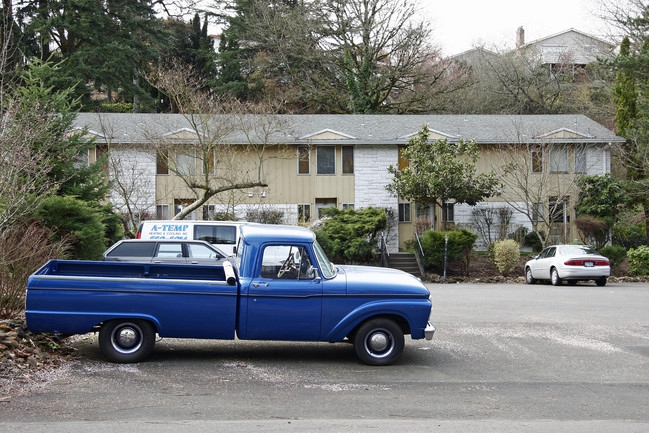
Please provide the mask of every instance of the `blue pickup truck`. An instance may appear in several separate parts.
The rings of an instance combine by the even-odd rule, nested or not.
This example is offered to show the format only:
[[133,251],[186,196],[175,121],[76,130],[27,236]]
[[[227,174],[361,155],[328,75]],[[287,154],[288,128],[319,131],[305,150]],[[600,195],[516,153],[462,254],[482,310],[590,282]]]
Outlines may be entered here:
[[399,358],[404,348],[404,334],[410,334],[413,339],[432,339],[434,328],[429,321],[431,310],[430,293],[419,279],[402,271],[365,266],[337,266],[330,263],[311,231],[302,227],[258,225],[241,226],[235,266],[228,262],[213,266],[51,260],[32,275],[27,284],[26,311],[27,325],[31,331],[67,334],[79,334],[98,330],[99,345],[104,355],[114,362],[140,362],[152,352],[157,334],[161,337],[186,338],[302,341],[352,342],[359,360],[371,365],[389,365]]

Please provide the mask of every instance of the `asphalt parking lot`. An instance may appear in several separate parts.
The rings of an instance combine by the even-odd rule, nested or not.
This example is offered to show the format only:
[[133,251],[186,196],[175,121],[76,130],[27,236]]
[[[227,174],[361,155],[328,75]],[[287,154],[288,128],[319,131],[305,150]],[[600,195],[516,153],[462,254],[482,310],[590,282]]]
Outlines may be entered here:
[[167,339],[157,342],[153,357],[138,365],[117,365],[104,361],[92,334],[75,343],[83,358],[40,385],[0,403],[0,428],[4,431],[157,431],[398,431],[473,432],[498,431],[645,432],[649,430],[649,284],[611,283],[604,287],[584,283],[577,286],[525,285],[433,284],[435,338],[431,341],[407,339],[404,355],[396,365],[376,368],[358,363],[349,344],[184,340]]

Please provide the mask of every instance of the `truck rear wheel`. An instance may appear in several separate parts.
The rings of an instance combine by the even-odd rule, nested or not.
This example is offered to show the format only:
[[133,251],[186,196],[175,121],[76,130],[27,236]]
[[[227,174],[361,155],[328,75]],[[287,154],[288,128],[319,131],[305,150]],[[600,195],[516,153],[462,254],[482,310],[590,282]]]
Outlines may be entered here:
[[401,356],[404,348],[404,335],[402,330],[394,321],[384,318],[377,318],[368,321],[359,327],[354,336],[354,347],[357,355],[360,360],[369,365],[380,366],[392,364]]
[[102,353],[114,362],[123,363],[134,363],[142,361],[152,352],[155,341],[155,328],[151,323],[145,320],[115,320],[104,323],[99,332],[99,343]]

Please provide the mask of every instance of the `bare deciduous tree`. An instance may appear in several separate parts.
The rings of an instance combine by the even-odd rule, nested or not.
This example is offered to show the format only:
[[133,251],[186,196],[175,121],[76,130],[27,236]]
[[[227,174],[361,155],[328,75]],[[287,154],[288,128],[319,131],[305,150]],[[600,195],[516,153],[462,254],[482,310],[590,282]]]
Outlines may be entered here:
[[[299,110],[329,112],[380,113],[430,112],[438,109],[437,96],[454,91],[466,85],[466,70],[441,57],[440,50],[430,44],[431,30],[429,24],[421,18],[415,2],[411,0],[396,2],[389,0],[321,0],[295,4],[278,2],[269,7],[268,2],[253,1],[249,15],[243,18],[246,31],[245,46],[257,53],[254,60],[254,78],[263,81],[273,95]],[[299,107],[299,101],[290,101],[291,97],[310,102],[307,107]]]
[[[569,242],[568,234],[569,210],[577,199],[579,190],[578,183],[581,174],[571,173],[569,154],[572,150],[568,145],[545,142],[536,144],[523,143],[507,145],[502,145],[498,151],[498,158],[504,162],[499,170],[499,176],[504,185],[503,197],[512,209],[523,214],[528,220],[534,232],[538,234],[543,245],[553,242]],[[598,158],[592,157],[592,163],[601,162]],[[589,167],[583,166],[584,175]]]
[[237,101],[216,98],[203,90],[202,81],[184,68],[171,68],[164,71],[159,71],[155,77],[155,85],[167,93],[183,116],[188,126],[184,134],[150,138],[162,158],[166,158],[168,169],[184,184],[186,192],[192,195],[191,199],[173,219],[182,219],[199,208],[213,197],[229,192],[267,186],[263,165],[269,157],[267,151],[270,146],[282,146],[277,137],[286,133],[286,126],[282,118],[271,113],[273,108],[268,105],[258,106]]

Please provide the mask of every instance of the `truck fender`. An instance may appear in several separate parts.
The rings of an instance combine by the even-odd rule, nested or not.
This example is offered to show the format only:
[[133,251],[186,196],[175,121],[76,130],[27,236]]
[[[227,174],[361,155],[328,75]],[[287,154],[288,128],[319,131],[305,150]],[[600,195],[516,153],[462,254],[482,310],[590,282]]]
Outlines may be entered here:
[[334,342],[341,341],[356,327],[361,323],[373,317],[380,316],[396,316],[401,318],[410,325],[410,322],[403,312],[412,304],[408,300],[401,301],[388,300],[384,301],[375,301],[360,305],[349,313],[333,327],[329,333],[324,337],[323,341]]
[[154,325],[156,332],[160,332],[161,327],[160,323],[156,317],[146,314],[130,314],[126,315],[121,313],[101,321],[103,323],[112,320],[118,320],[122,321],[127,320],[133,320],[137,319],[149,321]]

